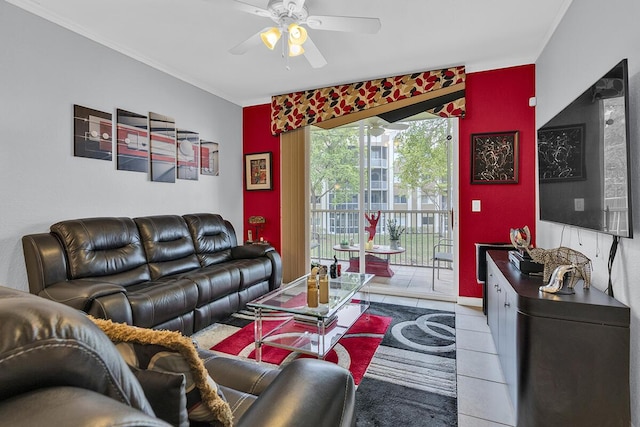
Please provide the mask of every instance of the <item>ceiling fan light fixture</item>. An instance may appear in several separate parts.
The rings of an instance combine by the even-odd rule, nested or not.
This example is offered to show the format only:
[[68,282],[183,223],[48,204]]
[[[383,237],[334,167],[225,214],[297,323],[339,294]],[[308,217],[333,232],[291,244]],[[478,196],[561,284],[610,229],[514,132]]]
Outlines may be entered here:
[[303,47],[300,45],[294,44],[289,41],[288,45],[289,49],[288,56],[293,57],[301,55],[305,52]]
[[276,27],[272,27],[265,32],[260,33],[260,37],[264,44],[271,50],[273,50],[281,36],[280,30]]
[[293,23],[288,26],[289,40],[290,44],[297,45],[301,46],[306,41],[308,36],[305,28],[295,23]]
[[379,126],[373,126],[369,129],[369,133],[371,136],[378,137],[384,134],[385,133],[385,129],[383,127]]

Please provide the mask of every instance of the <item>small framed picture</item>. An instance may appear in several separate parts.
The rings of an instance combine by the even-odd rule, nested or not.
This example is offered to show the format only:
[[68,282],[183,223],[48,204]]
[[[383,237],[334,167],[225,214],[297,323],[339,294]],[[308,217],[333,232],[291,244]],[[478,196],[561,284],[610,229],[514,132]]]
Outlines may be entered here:
[[472,159],[471,184],[518,184],[518,131],[509,131],[507,132],[500,132],[477,134],[471,135],[472,149]]
[[264,152],[245,155],[245,182],[246,190],[272,190],[272,152]]

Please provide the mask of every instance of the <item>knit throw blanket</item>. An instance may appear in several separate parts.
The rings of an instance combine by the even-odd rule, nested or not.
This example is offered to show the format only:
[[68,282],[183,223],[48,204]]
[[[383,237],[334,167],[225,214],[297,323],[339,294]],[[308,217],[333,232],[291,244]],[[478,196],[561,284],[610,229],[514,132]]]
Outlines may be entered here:
[[200,393],[202,402],[224,427],[231,427],[233,423],[233,415],[228,403],[223,400],[208,380],[209,376],[202,360],[198,355],[196,349],[191,340],[178,332],[161,330],[155,330],[136,327],[121,323],[115,323],[110,320],[100,319],[88,316],[109,338],[113,343],[130,343],[146,345],[158,345],[180,354],[188,363],[194,382]]

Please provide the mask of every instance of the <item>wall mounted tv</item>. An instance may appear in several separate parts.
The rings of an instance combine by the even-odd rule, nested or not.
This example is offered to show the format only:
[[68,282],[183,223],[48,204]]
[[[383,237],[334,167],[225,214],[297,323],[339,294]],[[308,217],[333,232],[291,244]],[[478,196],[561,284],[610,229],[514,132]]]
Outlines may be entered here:
[[622,237],[632,237],[631,185],[628,113],[628,77],[627,60],[625,59],[599,79],[569,105],[538,130],[539,207],[541,220],[570,225]]

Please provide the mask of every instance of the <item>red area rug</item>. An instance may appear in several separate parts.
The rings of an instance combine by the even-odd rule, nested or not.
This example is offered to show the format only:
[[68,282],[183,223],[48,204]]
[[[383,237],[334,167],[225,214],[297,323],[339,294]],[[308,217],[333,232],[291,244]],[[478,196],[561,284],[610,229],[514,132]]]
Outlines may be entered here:
[[[380,344],[393,318],[375,315],[369,315],[365,313],[354,324],[327,355],[324,359],[344,367],[350,371],[354,378],[355,384],[359,384],[376,350]],[[255,359],[254,340],[254,323],[252,322],[212,347],[211,350],[237,356],[243,356]],[[267,345],[262,347],[262,361],[269,363],[279,365],[290,361],[298,357],[314,357],[307,355],[273,347]],[[270,331],[280,324],[283,320],[267,320],[262,322],[264,334]],[[300,332],[309,331],[310,326],[300,325]]]

